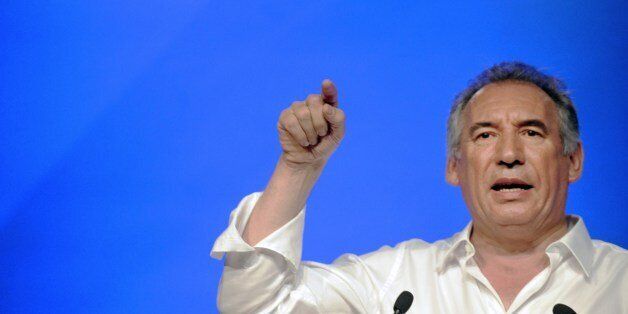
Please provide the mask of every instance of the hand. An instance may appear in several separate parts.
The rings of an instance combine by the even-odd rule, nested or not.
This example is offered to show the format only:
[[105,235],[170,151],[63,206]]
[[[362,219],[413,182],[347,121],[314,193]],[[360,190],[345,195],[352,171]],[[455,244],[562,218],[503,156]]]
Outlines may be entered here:
[[337,148],[344,136],[345,130],[345,113],[338,106],[337,89],[331,81],[327,79],[323,81],[321,94],[310,94],[305,101],[296,101],[288,108],[282,111],[277,126],[279,134],[279,140],[283,150],[282,158],[292,169],[302,169],[307,167],[324,165],[333,152]]

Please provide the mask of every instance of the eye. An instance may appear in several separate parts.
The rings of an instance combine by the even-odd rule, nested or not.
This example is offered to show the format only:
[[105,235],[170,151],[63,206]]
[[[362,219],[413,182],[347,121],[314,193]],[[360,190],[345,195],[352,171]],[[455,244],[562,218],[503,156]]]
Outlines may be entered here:
[[490,137],[490,133],[486,132],[484,132],[480,134],[476,137],[478,138],[487,139]]
[[526,135],[533,137],[536,136],[540,136],[540,133],[537,132],[532,130],[526,130]]

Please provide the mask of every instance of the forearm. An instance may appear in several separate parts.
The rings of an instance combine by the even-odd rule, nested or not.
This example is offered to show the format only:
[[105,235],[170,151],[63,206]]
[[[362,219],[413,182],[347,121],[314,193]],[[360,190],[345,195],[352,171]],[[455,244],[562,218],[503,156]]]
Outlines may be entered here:
[[243,238],[249,245],[253,246],[261,240],[285,224],[297,215],[299,211],[303,208],[315,183],[318,179],[324,167],[324,163],[322,164],[301,169],[289,166],[282,156],[279,160],[272,176],[263,194],[257,202],[253,210],[243,233]]

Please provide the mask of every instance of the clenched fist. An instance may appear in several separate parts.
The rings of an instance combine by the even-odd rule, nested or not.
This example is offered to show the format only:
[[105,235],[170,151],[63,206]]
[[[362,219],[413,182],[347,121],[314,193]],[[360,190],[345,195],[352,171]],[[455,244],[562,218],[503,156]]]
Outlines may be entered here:
[[288,108],[282,111],[277,126],[279,134],[279,138],[283,151],[282,157],[288,166],[295,169],[310,167],[324,164],[341,142],[345,132],[345,113],[338,106],[337,89],[330,80],[323,80],[321,94],[310,94],[305,101],[296,101]]

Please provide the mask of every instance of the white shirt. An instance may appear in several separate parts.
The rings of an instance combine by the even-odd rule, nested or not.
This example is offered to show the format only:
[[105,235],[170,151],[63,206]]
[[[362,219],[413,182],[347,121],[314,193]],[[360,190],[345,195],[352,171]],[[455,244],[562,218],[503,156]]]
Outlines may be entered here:
[[414,300],[407,313],[551,313],[555,304],[561,303],[570,307],[577,313],[628,313],[628,255],[625,249],[606,242],[591,239],[582,219],[577,216],[569,216],[569,231],[559,240],[549,245],[546,250],[550,262],[548,267],[531,280],[518,294],[508,310],[504,311],[500,298],[474,261],[475,248],[469,239],[472,221],[463,230],[450,238],[432,243],[414,239],[397,244],[394,248],[385,246],[374,252],[360,256],[344,254],[329,265],[313,262],[301,261],[302,239],[305,211],[305,206],[296,217],[252,247],[243,240],[241,234],[253,208],[262,193],[258,192],[245,197],[231,213],[229,227],[217,238],[211,253],[212,257],[219,259],[226,253],[226,258],[218,295],[218,308],[223,313],[392,313],[394,303],[401,292],[407,290],[413,294]]

